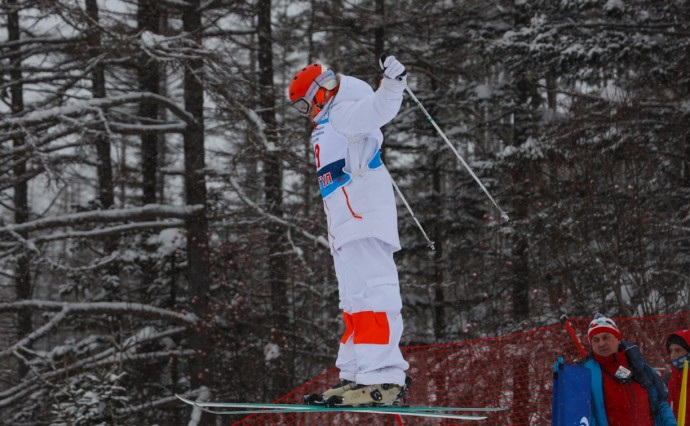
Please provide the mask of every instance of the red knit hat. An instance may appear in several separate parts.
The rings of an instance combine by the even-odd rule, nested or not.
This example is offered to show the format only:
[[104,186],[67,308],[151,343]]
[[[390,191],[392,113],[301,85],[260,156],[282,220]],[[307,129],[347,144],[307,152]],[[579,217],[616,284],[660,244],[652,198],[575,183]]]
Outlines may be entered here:
[[592,320],[589,325],[588,332],[588,338],[590,342],[595,335],[602,333],[607,332],[615,336],[618,340],[622,340],[622,336],[615,322],[609,318],[601,316]]
[[687,342],[690,342],[690,329],[685,329],[683,330],[679,330],[670,334],[667,339],[666,344],[666,348],[669,353],[670,351],[670,344],[676,344],[680,346],[686,350],[686,351],[690,352],[690,344]]

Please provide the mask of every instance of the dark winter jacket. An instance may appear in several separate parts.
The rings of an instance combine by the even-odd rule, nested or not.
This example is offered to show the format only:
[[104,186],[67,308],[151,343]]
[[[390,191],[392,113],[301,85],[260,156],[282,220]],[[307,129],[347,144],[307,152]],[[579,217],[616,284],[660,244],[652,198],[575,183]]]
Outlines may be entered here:
[[[666,399],[668,395],[668,390],[656,371],[646,363],[638,347],[627,342],[622,341],[616,358],[623,362],[627,361],[627,368],[632,371],[632,380],[636,383],[631,383],[625,386],[634,386],[637,390],[634,395],[639,394],[639,385],[646,391],[648,398],[649,410],[653,419],[654,426],[678,426]],[[590,426],[609,426],[604,400],[604,379],[603,375],[608,373],[603,372],[601,364],[591,355],[584,361],[584,366],[590,370],[592,374],[591,394],[592,400],[592,417],[590,421]],[[626,404],[628,409],[635,412],[640,412],[640,407],[635,405],[633,400],[622,400],[617,402]],[[625,354],[625,359],[620,355]]]

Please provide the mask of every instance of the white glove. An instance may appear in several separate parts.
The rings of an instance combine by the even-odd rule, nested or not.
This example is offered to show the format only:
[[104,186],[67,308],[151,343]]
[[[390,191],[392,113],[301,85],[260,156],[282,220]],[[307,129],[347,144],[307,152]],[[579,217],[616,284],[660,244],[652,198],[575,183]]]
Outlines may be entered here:
[[404,66],[393,56],[388,56],[384,54],[380,56],[379,62],[380,66],[383,71],[384,77],[391,79],[395,79],[401,81],[405,78],[406,74],[406,70]]

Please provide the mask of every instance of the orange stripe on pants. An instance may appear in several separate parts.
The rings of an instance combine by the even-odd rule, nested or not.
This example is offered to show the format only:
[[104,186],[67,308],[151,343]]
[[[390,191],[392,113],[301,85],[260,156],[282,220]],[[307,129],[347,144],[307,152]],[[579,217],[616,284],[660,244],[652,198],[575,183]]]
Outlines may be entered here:
[[345,312],[343,312],[343,318],[345,325],[345,331],[341,339],[341,344],[346,344],[349,338],[353,335],[354,331],[354,324],[352,315]]
[[352,318],[354,326],[354,344],[381,344],[385,345],[389,343],[390,339],[390,329],[386,312],[381,312],[365,311],[352,314]]

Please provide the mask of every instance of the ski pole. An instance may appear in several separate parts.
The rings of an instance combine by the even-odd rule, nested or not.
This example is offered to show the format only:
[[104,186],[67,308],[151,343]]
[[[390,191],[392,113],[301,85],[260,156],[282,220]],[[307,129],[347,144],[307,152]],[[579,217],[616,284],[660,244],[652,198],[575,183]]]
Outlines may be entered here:
[[576,334],[574,329],[567,315],[562,315],[560,318],[560,322],[564,326],[570,337],[577,347],[578,351],[580,357],[584,357],[588,354],[582,343]]
[[405,89],[409,95],[415,102],[425,115],[430,123],[431,123],[456,156],[488,197],[500,213],[502,218],[507,221],[510,220],[508,215],[505,211],[501,209],[497,203],[483,184],[450,141],[443,132],[408,86],[406,86]]
[[435,250],[434,242],[430,240],[428,236],[412,210],[406,199],[403,195],[401,191],[391,176],[391,181],[396,191],[406,207],[412,218],[422,233],[427,242],[427,246],[433,251]]
[[[401,191],[391,176],[391,181],[396,191],[406,207],[412,218],[422,233],[427,242],[427,246],[433,251],[435,250],[434,242],[430,240],[419,221],[418,221],[406,199],[403,195]],[[386,68],[384,64],[388,55],[387,53],[383,53],[379,59],[379,64],[381,68],[384,72]],[[395,78],[400,82],[407,72],[405,69],[400,75]]]

